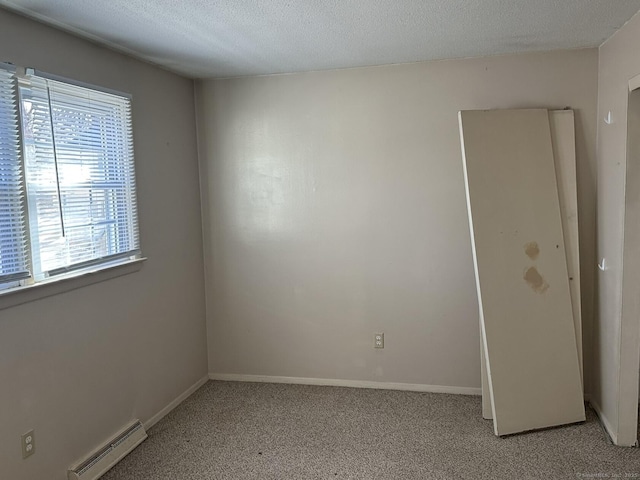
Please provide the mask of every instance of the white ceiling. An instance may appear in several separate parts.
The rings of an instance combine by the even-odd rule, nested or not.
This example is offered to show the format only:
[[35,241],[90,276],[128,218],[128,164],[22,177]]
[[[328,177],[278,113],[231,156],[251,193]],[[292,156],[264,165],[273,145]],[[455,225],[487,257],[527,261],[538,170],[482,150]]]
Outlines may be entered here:
[[640,9],[640,0],[126,0],[0,0],[0,5],[89,38],[191,77],[218,77],[280,73],[521,52],[599,46]]

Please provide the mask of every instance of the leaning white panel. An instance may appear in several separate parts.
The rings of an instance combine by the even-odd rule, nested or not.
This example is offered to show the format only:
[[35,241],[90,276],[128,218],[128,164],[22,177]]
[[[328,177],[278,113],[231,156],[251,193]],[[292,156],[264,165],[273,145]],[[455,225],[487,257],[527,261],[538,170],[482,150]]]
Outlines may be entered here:
[[585,420],[582,390],[575,335],[548,112],[541,110],[466,111],[459,115],[473,251],[487,369],[495,433],[502,435]]
[[483,418],[488,420],[493,419],[491,395],[491,391],[489,387],[487,369],[487,362],[484,345],[484,337],[482,321],[480,321],[481,343],[480,347],[481,355],[481,378],[482,412]]
[[[574,325],[579,363],[584,387],[582,336],[580,274],[579,247],[576,164],[575,141],[575,123],[573,110],[556,110],[549,112],[550,128],[552,140],[563,229],[573,313]],[[492,419],[491,402],[490,393],[486,376],[486,362],[483,342],[481,342],[482,413],[484,419]]]
[[577,350],[581,375],[584,384],[583,373],[583,360],[581,306],[580,273],[578,213],[576,163],[574,110],[558,110],[549,112],[549,117],[560,206],[567,263]]

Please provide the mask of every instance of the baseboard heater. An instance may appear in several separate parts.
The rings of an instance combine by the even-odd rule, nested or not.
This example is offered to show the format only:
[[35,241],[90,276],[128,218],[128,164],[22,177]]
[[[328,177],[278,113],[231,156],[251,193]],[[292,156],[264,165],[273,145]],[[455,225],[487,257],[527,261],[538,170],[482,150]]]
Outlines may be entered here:
[[147,434],[141,422],[136,420],[120,432],[105,445],[94,452],[86,459],[70,470],[68,472],[68,480],[95,480],[99,478],[147,438]]

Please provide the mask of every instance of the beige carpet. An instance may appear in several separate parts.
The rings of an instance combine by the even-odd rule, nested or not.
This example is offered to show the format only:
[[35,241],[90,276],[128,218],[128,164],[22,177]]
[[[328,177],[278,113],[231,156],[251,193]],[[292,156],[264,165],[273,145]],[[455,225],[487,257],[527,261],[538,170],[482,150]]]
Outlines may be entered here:
[[482,420],[480,397],[377,390],[292,385],[222,382],[209,382],[149,431],[149,439],[104,476],[103,480],[291,479],[510,479],[640,478],[640,449],[615,447],[609,444],[593,411],[588,409],[587,423],[501,438],[493,436],[491,421]]

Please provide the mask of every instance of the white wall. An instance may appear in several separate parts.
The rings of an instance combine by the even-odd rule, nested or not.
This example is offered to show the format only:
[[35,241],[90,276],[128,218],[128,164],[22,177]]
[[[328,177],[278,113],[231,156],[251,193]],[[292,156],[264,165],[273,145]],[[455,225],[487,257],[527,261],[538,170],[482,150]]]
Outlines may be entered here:
[[[70,464],[87,454],[132,418],[148,420],[207,373],[200,206],[192,82],[12,14],[0,10],[0,59],[133,94],[133,115],[142,251],[149,259],[139,272],[0,311],[0,478],[15,480],[63,480]],[[20,435],[32,428],[36,429],[37,454],[24,461],[21,457]]]
[[[628,445],[636,442],[635,427],[624,413],[637,408],[637,395],[628,395],[629,388],[637,388],[637,357],[628,353],[637,352],[639,307],[636,302],[639,297],[637,281],[628,284],[630,296],[623,298],[623,244],[624,238],[627,125],[628,83],[631,78],[640,73],[640,58],[637,53],[640,40],[640,14],[636,16],[600,47],[597,150],[598,168],[597,241],[598,258],[606,258],[607,269],[598,275],[598,297],[593,342],[594,350],[593,401],[600,410],[601,416],[615,441]],[[603,120],[610,110],[612,114],[613,123],[607,126]],[[621,414],[621,402],[626,402]]]
[[[457,115],[459,109],[541,107],[576,109],[585,357],[590,366],[590,336],[593,307],[596,102],[598,51],[589,49],[272,76],[204,81],[197,86],[197,101],[205,243],[209,371],[213,373],[327,378],[467,387],[480,387],[478,313],[466,210]],[[373,350],[373,332],[385,332],[385,350]]]

